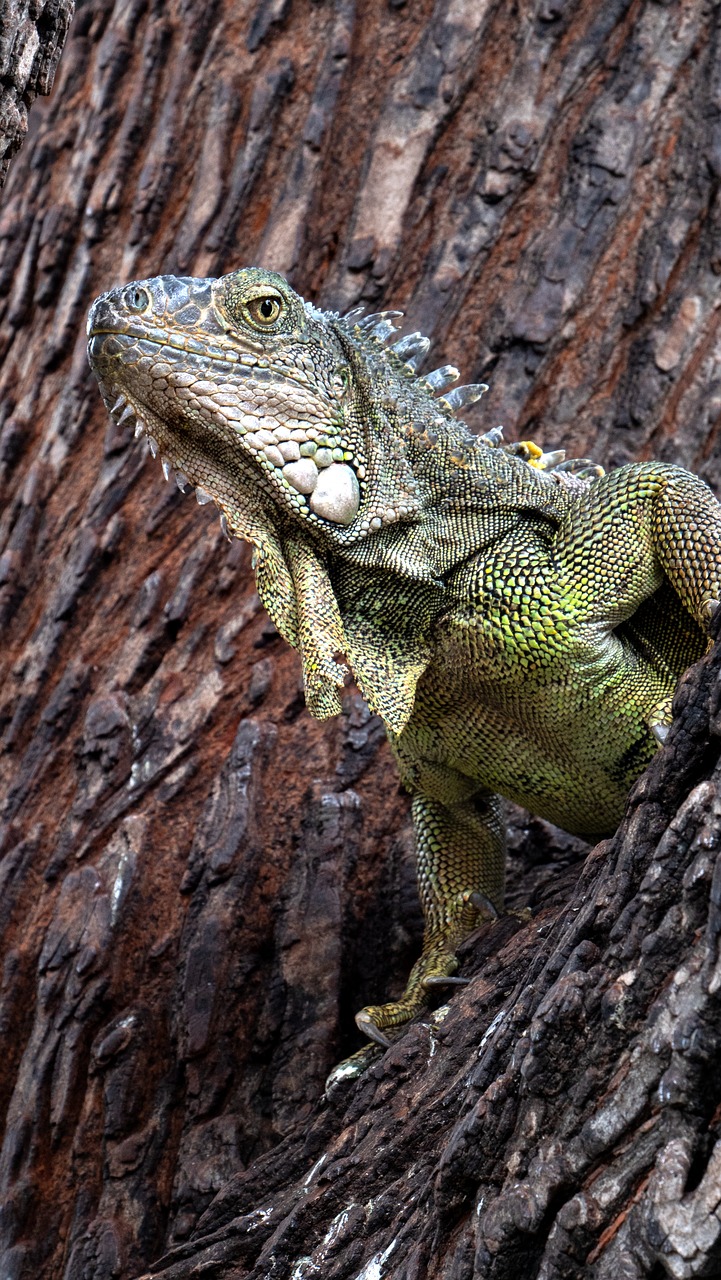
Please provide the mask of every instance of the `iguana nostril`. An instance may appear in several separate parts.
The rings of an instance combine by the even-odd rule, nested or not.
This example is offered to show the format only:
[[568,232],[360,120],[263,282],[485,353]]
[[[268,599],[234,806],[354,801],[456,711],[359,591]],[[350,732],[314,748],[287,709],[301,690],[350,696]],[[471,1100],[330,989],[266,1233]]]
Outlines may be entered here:
[[123,296],[123,300],[126,306],[131,310],[138,313],[146,311],[150,304],[150,298],[148,292],[143,287],[133,286],[125,290]]

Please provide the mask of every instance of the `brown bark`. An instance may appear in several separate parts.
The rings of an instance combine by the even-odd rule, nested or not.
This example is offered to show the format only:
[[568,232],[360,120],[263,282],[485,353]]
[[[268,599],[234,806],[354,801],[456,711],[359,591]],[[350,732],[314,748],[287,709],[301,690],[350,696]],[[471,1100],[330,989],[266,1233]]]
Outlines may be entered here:
[[38,94],[49,95],[74,9],[74,0],[3,0],[0,4],[0,188],[5,180],[10,162],[21,146],[28,127],[28,110]]
[[434,356],[492,384],[472,422],[613,463],[655,455],[684,464],[718,486],[721,412],[721,62],[717,5],[694,0],[403,3],[81,0],[50,99],[34,103],[30,135],[11,169],[0,209],[0,369],[1,860],[0,1257],[3,1277],[117,1277],[390,1278],[695,1276],[721,1274],[719,1118],[719,649],[683,683],[674,734],[634,793],[621,832],[583,861],[579,844],[522,815],[514,816],[511,902],[538,910],[531,924],[505,919],[465,946],[463,970],[474,978],[443,1022],[417,1024],[355,1085],[320,1099],[327,1070],[356,1045],[353,1010],[398,991],[420,942],[407,798],[400,794],[380,726],[351,689],[339,719],[318,725],[304,711],[298,664],[258,606],[246,547],[225,543],[205,512],[168,489],[141,446],[108,423],[86,365],[83,320],[90,299],[109,285],[162,270],[211,275],[247,262],[272,265],[321,305],[390,304],[435,338]]

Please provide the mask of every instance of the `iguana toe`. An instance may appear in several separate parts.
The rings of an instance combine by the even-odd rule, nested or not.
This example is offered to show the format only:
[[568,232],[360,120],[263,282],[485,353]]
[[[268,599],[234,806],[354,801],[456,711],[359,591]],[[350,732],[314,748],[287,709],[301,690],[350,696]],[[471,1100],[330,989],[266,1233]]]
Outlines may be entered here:
[[361,1010],[355,1017],[356,1024],[361,1032],[375,1042],[383,1047],[388,1048],[391,1046],[391,1041],[385,1036],[372,1015],[375,1013],[377,1015],[381,1014],[381,1007],[377,1008],[370,1008]]
[[325,1085],[325,1094],[330,1097],[338,1088],[352,1082],[361,1076],[381,1055],[381,1047],[374,1043],[367,1043],[358,1051],[334,1067],[327,1078]]
[[440,987],[450,985],[469,985],[470,979],[454,975],[437,975],[428,977],[424,981],[424,987]]

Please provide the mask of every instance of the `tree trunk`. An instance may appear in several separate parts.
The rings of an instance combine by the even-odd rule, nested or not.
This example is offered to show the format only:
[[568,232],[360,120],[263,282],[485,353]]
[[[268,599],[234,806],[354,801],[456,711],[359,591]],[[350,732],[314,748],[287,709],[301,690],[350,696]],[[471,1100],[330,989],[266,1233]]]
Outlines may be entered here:
[[3,621],[0,772],[1,1101],[0,1254],[2,1280],[224,1277],[283,1280],[447,1280],[721,1276],[721,869],[720,646],[681,683],[673,734],[633,793],[619,834],[593,851],[516,810],[512,816],[511,906],[533,905],[533,921],[503,918],[463,947],[468,986],[441,1012],[416,1024],[359,1080],[322,1097],[327,1071],[359,1044],[352,1013],[399,992],[421,941],[407,798],[400,791],[380,724],[350,687],[342,717],[319,725],[304,710],[299,664],[258,605],[246,546],[226,543],[206,512],[168,487],[143,446],[109,423],[85,362],[84,315],[93,296],[116,283],[164,271],[207,276],[252,263],[272,266],[321,306],[394,305],[434,338],[434,362],[451,361],[492,388],[468,421],[613,465],[652,455],[690,467],[715,487],[721,478],[721,33],[717,5],[700,0],[577,0],[364,2],[80,0],[51,97],[32,106],[30,135],[11,168],[1,206],[0,615]]
[[75,6],[74,0],[0,0],[0,188],[4,183],[11,160],[20,148],[28,127],[28,110],[38,94],[46,95],[50,93]]

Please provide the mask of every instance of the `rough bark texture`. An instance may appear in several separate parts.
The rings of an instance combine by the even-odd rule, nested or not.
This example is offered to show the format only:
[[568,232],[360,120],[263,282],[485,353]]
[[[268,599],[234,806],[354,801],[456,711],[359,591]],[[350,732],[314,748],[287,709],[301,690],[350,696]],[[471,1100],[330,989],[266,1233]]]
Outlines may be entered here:
[[50,93],[58,63],[75,7],[74,0],[0,0],[0,188],[5,180],[10,162],[20,147],[28,128],[28,111],[37,95]]
[[492,384],[472,422],[614,463],[656,455],[721,481],[721,48],[717,5],[699,0],[522,0],[378,2],[80,0],[51,99],[34,104],[31,135],[12,167],[0,210],[0,373],[1,859],[0,1268],[4,1280],[217,1277],[336,1280],[705,1276],[721,1274],[721,862],[721,655],[717,649],[681,686],[674,734],[634,793],[618,837],[592,852],[520,813],[514,816],[511,903],[537,909],[532,923],[505,918],[464,948],[469,987],[453,998],[447,1018],[414,1026],[358,1083],[320,1100],[328,1068],[357,1046],[353,1010],[399,991],[421,936],[406,799],[399,791],[380,725],[350,689],[344,715],[321,726],[304,712],[299,665],[258,606],[246,547],[226,544],[206,514],[166,486],[142,447],[108,423],[86,366],[83,319],[92,296],[114,283],[163,270],[210,275],[247,262],[272,266],[321,304],[389,303],[435,338],[434,356]]

